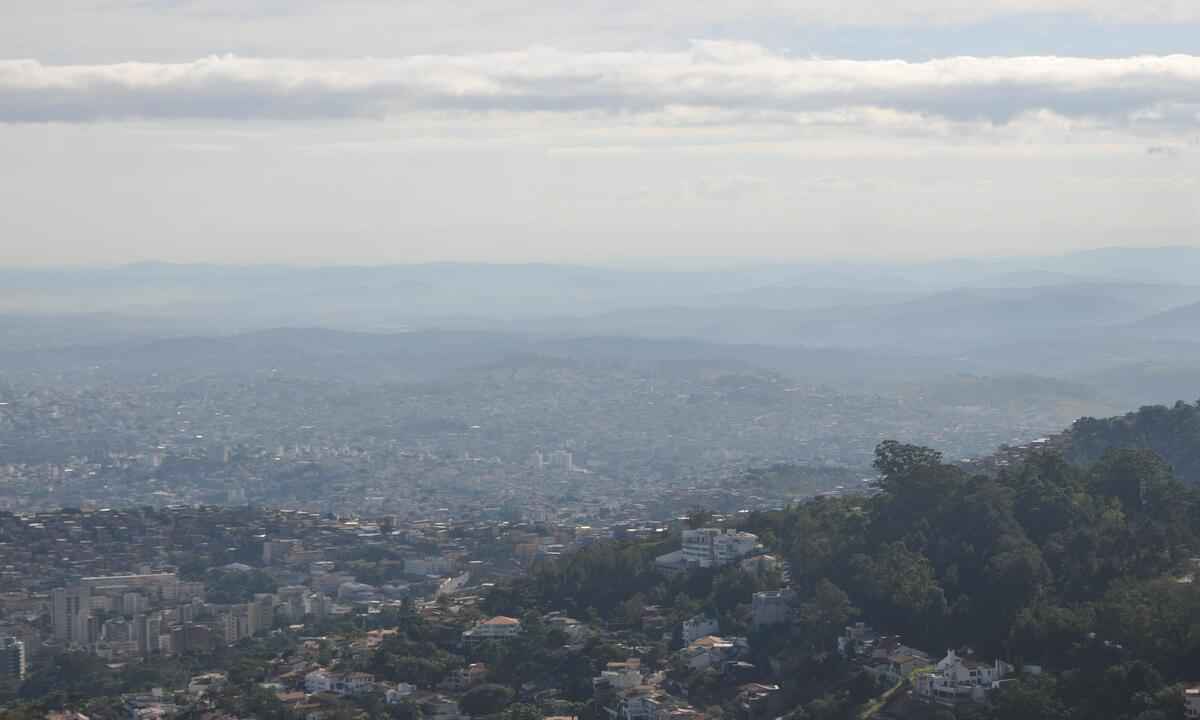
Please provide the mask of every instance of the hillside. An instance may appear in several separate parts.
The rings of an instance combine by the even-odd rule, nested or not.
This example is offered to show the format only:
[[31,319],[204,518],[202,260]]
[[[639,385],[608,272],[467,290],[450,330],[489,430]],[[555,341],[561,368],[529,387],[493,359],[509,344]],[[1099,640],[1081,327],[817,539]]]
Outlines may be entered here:
[[1076,463],[1094,463],[1109,450],[1127,448],[1153,450],[1169,464],[1180,479],[1200,485],[1200,401],[1193,405],[1182,401],[1172,406],[1148,406],[1122,416],[1102,419],[1084,418],[1074,423],[1067,434],[1069,459]]
[[1130,330],[1153,337],[1187,338],[1191,340],[1200,341],[1200,302],[1170,309],[1142,319],[1130,324]]

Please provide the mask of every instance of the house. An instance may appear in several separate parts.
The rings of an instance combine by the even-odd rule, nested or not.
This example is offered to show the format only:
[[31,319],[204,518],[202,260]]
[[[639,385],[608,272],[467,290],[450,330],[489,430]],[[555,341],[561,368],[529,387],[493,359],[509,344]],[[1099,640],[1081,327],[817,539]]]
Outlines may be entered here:
[[667,708],[660,708],[657,720],[704,720],[704,716],[692,707],[669,707]]
[[622,662],[610,662],[598,677],[593,678],[593,685],[594,691],[599,692],[610,690],[617,691],[625,691],[641,686],[643,679],[640,660],[635,658]]
[[965,658],[950,650],[931,672],[920,674],[916,680],[915,694],[928,700],[949,704],[969,701],[982,702],[986,700],[987,694],[1014,671],[1013,666],[998,660],[991,664],[980,663],[970,658]]
[[406,683],[398,683],[394,688],[388,688],[385,692],[385,698],[387,703],[392,705],[399,704],[411,696],[416,692],[416,686]]
[[896,684],[908,678],[917,670],[928,665],[929,661],[928,657],[918,653],[899,652],[880,658],[873,658],[867,661],[863,669],[880,681],[891,684]]
[[500,640],[513,638],[521,634],[522,628],[520,620],[504,616],[496,616],[479,622],[472,629],[463,632],[463,640],[469,642],[491,640]]
[[698,615],[683,622],[681,628],[681,633],[684,644],[689,645],[702,638],[707,636],[714,635],[719,632],[719,626],[718,621],[714,618],[703,615]]
[[308,673],[305,677],[305,691],[311,694],[324,693],[332,693],[341,696],[368,693],[374,688],[375,682],[374,676],[366,673],[332,673],[326,670],[320,669]]
[[878,640],[878,635],[871,627],[862,622],[858,622],[853,625],[844,628],[844,633],[838,639],[838,648],[840,653],[845,656],[853,656],[868,653]]
[[739,566],[745,572],[758,575],[763,575],[782,570],[784,566],[778,558],[769,554],[763,554],[750,557],[740,561]]
[[916,670],[930,666],[934,662],[925,653],[902,644],[900,635],[884,635],[860,644],[856,656],[865,657],[864,669],[878,680],[894,684],[910,678]]
[[712,667],[721,667],[724,663],[736,660],[748,647],[745,638],[723,638],[716,636],[707,636],[692,643],[687,647],[680,651],[680,655],[685,663],[693,670],[702,670]]
[[553,612],[544,617],[544,621],[550,630],[558,630],[564,633],[570,644],[586,642],[594,634],[588,625],[576,619],[568,617],[559,612]]
[[188,693],[194,696],[202,696],[226,684],[227,680],[227,674],[219,672],[212,672],[195,676],[190,679],[187,688]]
[[1200,719],[1200,684],[1191,686],[1185,688],[1184,692],[1185,709],[1184,716],[1190,720]]
[[758,683],[748,683],[739,687],[737,697],[739,710],[744,718],[756,718],[773,716],[783,709],[784,696],[779,685],[766,685]]

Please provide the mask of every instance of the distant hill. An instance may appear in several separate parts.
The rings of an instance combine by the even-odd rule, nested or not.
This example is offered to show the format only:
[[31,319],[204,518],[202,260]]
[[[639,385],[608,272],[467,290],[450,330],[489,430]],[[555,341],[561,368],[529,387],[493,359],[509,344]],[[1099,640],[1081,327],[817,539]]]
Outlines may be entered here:
[[935,377],[941,370],[919,358],[881,355],[857,351],[706,343],[698,340],[645,339],[611,336],[561,337],[497,332],[429,330],[400,333],[367,333],[308,328],[283,328],[224,336],[197,336],[149,339],[134,337],[102,344],[0,349],[0,369],[10,372],[109,375],[128,378],[158,373],[221,376],[257,376],[276,372],[299,378],[366,383],[417,382],[446,378],[459,371],[540,357],[630,366],[646,372],[681,373],[703,369],[738,370],[752,368],[781,373],[814,385],[852,386],[858,390]]
[[[1106,283],[1088,283],[1017,288],[962,288],[916,297],[897,295],[888,300],[856,303],[808,310],[745,306],[693,307],[680,305],[635,308],[591,316],[550,318],[532,321],[530,326],[542,332],[561,334],[616,334],[649,337],[687,337],[716,342],[819,347],[866,348],[914,354],[962,353],[997,343],[1027,343],[1059,338],[1065,333],[1100,331],[1187,303],[1200,301],[1200,287]],[[826,291],[832,299],[838,294]]]
[[1130,324],[1129,329],[1135,332],[1156,337],[1185,338],[1191,340],[1200,341],[1200,302],[1179,306],[1141,319]]

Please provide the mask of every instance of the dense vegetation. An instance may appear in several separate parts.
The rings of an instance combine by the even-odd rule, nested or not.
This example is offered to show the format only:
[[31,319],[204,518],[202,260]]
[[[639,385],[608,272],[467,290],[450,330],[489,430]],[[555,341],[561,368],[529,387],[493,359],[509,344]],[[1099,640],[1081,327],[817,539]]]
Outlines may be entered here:
[[1069,457],[1074,463],[1089,464],[1095,462],[1109,449],[1126,447],[1149,449],[1161,456],[1174,470],[1177,477],[1188,482],[1200,483],[1200,400],[1195,405],[1180,401],[1173,406],[1149,406],[1123,416],[1104,419],[1082,418],[1071,427]]
[[[1200,541],[1200,492],[1175,478],[1170,466],[1151,450],[1118,447],[1085,466],[1073,465],[1056,453],[1041,453],[993,478],[975,477],[928,449],[888,441],[876,450],[881,492],[872,497],[823,498],[781,511],[752,514],[743,524],[789,561],[792,584],[799,594],[801,629],[751,638],[754,653],[764,667],[786,667],[815,679],[830,668],[810,660],[831,647],[841,626],[856,617],[933,654],[969,647],[982,656],[1045,667],[1046,675],[1006,686],[989,712],[996,720],[1053,718],[1140,719],[1179,717],[1178,682],[1200,679],[1200,587],[1188,581]],[[534,569],[531,576],[491,595],[489,610],[519,612],[532,608],[559,608],[635,628],[646,604],[661,605],[672,622],[702,609],[719,615],[724,633],[745,631],[744,610],[752,590],[763,585],[742,571],[694,572],[683,578],[666,578],[653,572],[651,559],[671,545],[660,541],[600,546]],[[855,706],[850,688],[828,692],[810,699],[797,717],[841,717]]]

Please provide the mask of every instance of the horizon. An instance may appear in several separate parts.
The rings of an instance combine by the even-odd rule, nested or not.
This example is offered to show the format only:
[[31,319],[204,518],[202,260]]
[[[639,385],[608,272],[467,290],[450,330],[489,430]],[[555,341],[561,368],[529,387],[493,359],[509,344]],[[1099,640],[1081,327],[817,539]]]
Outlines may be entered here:
[[707,272],[745,270],[781,265],[793,267],[869,266],[916,267],[926,265],[1060,259],[1081,255],[1110,252],[1137,252],[1156,253],[1193,250],[1200,251],[1200,244],[1179,243],[1158,245],[1107,245],[1041,253],[981,254],[950,254],[927,257],[790,256],[784,257],[729,256],[725,257],[641,257],[613,258],[605,262],[562,262],[546,260],[460,260],[456,259],[366,263],[344,262],[217,262],[144,259],[113,263],[50,264],[43,265],[0,264],[0,271],[56,272],[60,271],[174,268],[312,270],[319,269],[368,269],[446,267],[572,268],[634,272],[702,273]]

